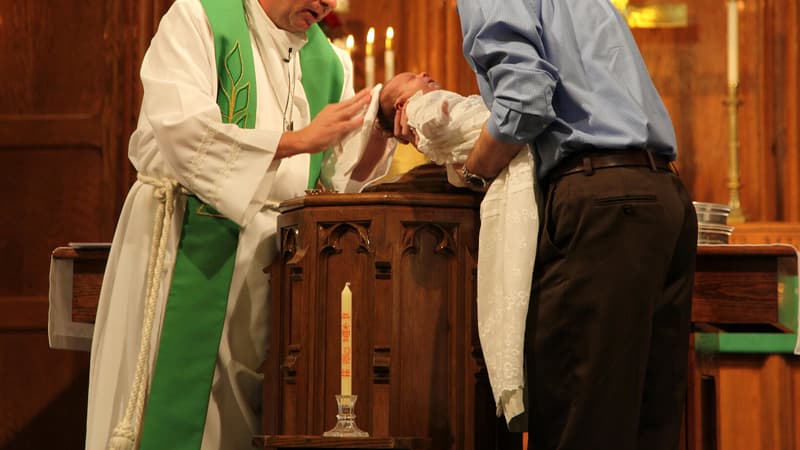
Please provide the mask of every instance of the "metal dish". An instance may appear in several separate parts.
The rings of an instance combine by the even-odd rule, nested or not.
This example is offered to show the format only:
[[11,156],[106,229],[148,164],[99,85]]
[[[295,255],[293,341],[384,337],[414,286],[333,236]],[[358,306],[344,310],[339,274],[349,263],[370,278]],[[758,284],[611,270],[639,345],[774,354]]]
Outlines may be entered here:
[[698,223],[703,224],[711,224],[726,225],[730,211],[730,207],[722,204],[699,202],[693,202],[697,215]]
[[698,244],[728,244],[731,235],[734,229],[734,227],[724,225],[712,224],[706,224],[700,223],[698,226]]

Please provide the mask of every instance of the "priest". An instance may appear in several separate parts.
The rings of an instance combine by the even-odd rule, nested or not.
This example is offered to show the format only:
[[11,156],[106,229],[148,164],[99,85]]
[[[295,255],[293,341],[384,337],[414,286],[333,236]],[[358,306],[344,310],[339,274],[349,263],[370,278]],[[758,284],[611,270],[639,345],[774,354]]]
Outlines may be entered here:
[[364,183],[386,172],[393,146],[383,138],[366,139],[371,145],[353,155],[328,150],[356,130],[363,135],[363,114],[374,97],[368,90],[355,94],[352,85],[352,64],[347,54],[333,47],[316,24],[335,7],[336,0],[176,0],[162,19],[141,67],[144,96],[137,129],[130,138],[129,156],[139,175],[129,193],[117,226],[102,287],[92,345],[86,450],[135,448],[148,449],[249,449],[252,436],[259,433],[262,377],[257,371],[266,353],[269,280],[263,271],[276,253],[276,205],[313,187],[355,191]]

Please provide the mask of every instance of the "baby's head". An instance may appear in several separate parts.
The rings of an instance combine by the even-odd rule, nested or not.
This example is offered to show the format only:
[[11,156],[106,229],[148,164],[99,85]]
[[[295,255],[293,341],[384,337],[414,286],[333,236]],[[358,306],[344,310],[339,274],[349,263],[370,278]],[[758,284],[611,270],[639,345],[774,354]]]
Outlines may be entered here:
[[427,73],[423,72],[416,74],[409,72],[404,72],[396,75],[386,83],[381,90],[379,99],[380,107],[377,115],[378,123],[382,129],[392,132],[394,129],[394,120],[396,110],[404,105],[406,101],[418,91],[425,93],[441,89],[441,85],[431,78]]

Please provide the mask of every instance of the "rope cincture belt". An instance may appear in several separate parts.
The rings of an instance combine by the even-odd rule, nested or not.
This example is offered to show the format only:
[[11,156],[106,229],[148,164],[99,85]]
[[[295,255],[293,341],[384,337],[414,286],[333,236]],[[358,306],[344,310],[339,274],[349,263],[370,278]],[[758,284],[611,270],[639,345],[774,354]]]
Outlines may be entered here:
[[149,375],[148,363],[156,303],[161,287],[164,262],[168,237],[175,208],[176,194],[180,185],[173,179],[149,177],[139,174],[138,181],[155,187],[154,196],[159,202],[153,224],[152,239],[148,259],[145,291],[146,295],[142,328],[142,336],[136,363],[134,380],[123,417],[113,431],[108,446],[109,450],[127,450],[132,449],[140,428]]
[[155,195],[160,201],[153,227],[153,238],[149,259],[141,343],[137,360],[135,377],[124,416],[112,434],[109,444],[110,450],[132,450],[138,439],[141,450],[193,450],[201,447],[212,382],[226,311],[238,244],[239,226],[200,201],[196,196],[186,191],[186,204],[169,291],[165,304],[157,354],[152,371],[149,366],[155,315],[162,286],[167,244],[179,186],[175,181],[139,176],[141,182],[155,186]]

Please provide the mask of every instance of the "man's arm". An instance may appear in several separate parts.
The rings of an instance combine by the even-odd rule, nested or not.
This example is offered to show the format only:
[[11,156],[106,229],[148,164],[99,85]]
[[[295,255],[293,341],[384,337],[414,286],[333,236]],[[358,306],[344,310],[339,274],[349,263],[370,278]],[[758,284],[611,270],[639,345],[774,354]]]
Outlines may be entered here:
[[476,0],[471,2],[459,1],[458,9],[464,38],[463,48],[466,59],[476,72],[480,88],[491,114],[484,127],[472,153],[465,163],[466,170],[487,179],[494,178],[514,157],[524,144],[531,142],[556,119],[552,99],[559,77],[557,69],[542,57],[544,47],[540,35],[541,25],[536,11],[531,10],[531,4],[523,0],[504,0],[501,6],[492,0]]
[[552,104],[552,100],[559,78],[558,70],[543,56],[545,51],[541,35],[542,26],[539,21],[537,12],[533,10],[538,2],[530,2],[526,0],[503,0],[502,6],[493,0],[459,1],[458,9],[463,35],[463,51],[468,62],[476,73],[481,94],[491,113],[487,126],[492,135],[503,142],[526,143],[532,142],[556,117]]
[[503,168],[507,166],[513,158],[517,155],[525,144],[508,143],[499,140],[490,133],[485,124],[480,135],[470,155],[464,164],[467,170],[488,180],[495,178]]

